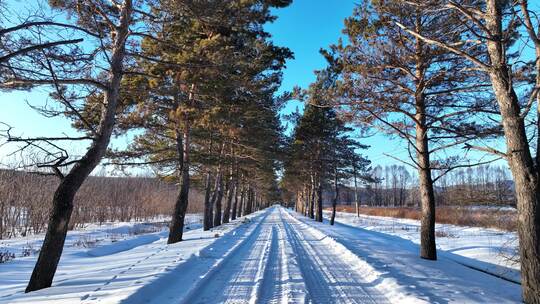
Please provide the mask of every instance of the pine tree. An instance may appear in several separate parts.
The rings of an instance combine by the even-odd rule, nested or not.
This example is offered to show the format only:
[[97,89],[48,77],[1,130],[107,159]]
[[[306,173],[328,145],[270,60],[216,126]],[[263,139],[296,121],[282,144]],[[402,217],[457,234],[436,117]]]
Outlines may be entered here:
[[[116,123],[116,116],[119,106],[120,84],[128,69],[126,62],[137,43],[132,39],[134,19],[144,19],[144,9],[139,10],[142,1],[135,4],[128,0],[111,3],[98,1],[82,5],[77,1],[50,1],[50,9],[69,13],[71,17],[68,23],[58,23],[49,19],[42,22],[27,22],[18,29],[36,30],[41,35],[45,26],[71,30],[89,41],[83,45],[71,45],[83,39],[65,40],[57,31],[49,30],[52,36],[60,37],[60,41],[48,43],[30,40],[23,33],[20,39],[12,40],[24,43],[18,50],[1,58],[2,64],[2,89],[26,89],[44,85],[52,87],[51,98],[60,104],[58,109],[45,106],[37,109],[47,117],[64,116],[73,119],[75,125],[84,125],[85,135],[78,137],[69,136],[28,138],[14,137],[7,133],[8,141],[26,143],[26,147],[31,146],[38,147],[46,155],[34,165],[39,169],[48,168],[61,180],[52,200],[52,207],[43,244],[36,264],[25,292],[35,291],[51,286],[62,252],[74,205],[73,200],[81,185],[98,165],[105,153]],[[76,141],[89,141],[89,146],[80,158],[69,155],[68,150],[60,147],[59,141],[65,142]],[[93,102],[96,106],[91,122],[84,115],[84,109]],[[17,60],[10,60],[21,55]]]
[[[112,154],[117,163],[126,165],[150,164],[166,178],[177,179],[180,188],[169,236],[169,244],[182,239],[183,221],[187,207],[190,179],[194,178],[197,184],[203,186],[205,193],[204,230],[229,221],[233,201],[237,201],[238,189],[244,165],[245,151],[251,149],[257,135],[242,131],[255,122],[257,126],[268,122],[261,119],[269,107],[274,117],[277,110],[273,105],[273,96],[281,80],[280,71],[290,54],[287,49],[274,46],[261,25],[274,19],[270,14],[270,5],[259,5],[266,1],[223,1],[218,3],[205,1],[190,3],[190,7],[174,2],[164,2],[157,10],[172,18],[171,22],[163,26],[158,35],[159,39],[145,39],[139,65],[144,73],[153,77],[135,77],[126,82],[125,113],[123,121],[124,132],[139,128],[145,132],[137,137],[127,151],[116,151]],[[254,122],[246,121],[246,115],[253,115],[260,118]],[[265,104],[262,100],[269,100],[272,104]],[[224,207],[223,220],[221,210],[224,203]]]
[[[517,85],[524,79],[534,79],[534,74],[523,73],[523,60],[512,60],[521,55],[521,51],[513,52],[513,47],[520,36],[520,26],[524,25],[524,30],[535,46],[535,34],[531,29],[527,14],[530,9],[526,1],[486,0],[488,1],[435,1],[426,6],[419,6],[426,18],[433,18],[433,12],[444,10],[447,16],[455,18],[451,26],[464,29],[458,39],[449,38],[453,31],[442,35],[434,35],[430,32],[424,32],[403,23],[396,24],[410,37],[434,48],[452,53],[456,56],[456,61],[462,61],[472,65],[474,69],[487,75],[497,104],[492,112],[502,126],[506,145],[506,151],[500,151],[495,147],[480,143],[476,145],[468,145],[467,149],[474,149],[506,159],[513,175],[519,216],[518,231],[520,242],[520,256],[523,300],[527,303],[540,303],[540,210],[538,206],[540,182],[538,164],[534,161],[540,159],[538,150],[535,157],[527,135],[528,120],[538,88],[534,87],[528,92],[528,101],[524,102],[519,99]],[[537,122],[533,128],[536,134],[538,130]],[[475,111],[477,118],[482,116]],[[479,47],[482,52],[477,52]],[[524,22],[513,22],[519,20]]]
[[[331,106],[332,90],[336,75],[329,69],[317,72],[317,79],[302,96],[306,101],[306,106],[303,115],[299,116],[288,149],[288,157],[285,163],[285,174],[282,185],[290,192],[296,193],[297,205],[296,209],[318,221],[323,222],[323,188],[332,185],[334,194],[332,202],[333,210],[330,224],[334,224],[336,206],[339,198],[339,189],[342,182],[350,178],[354,170],[363,172],[368,170],[369,161],[357,154],[357,150],[368,148],[349,137],[352,130],[337,114],[335,109]],[[350,159],[358,160],[353,163]]]
[[[410,160],[400,160],[418,169],[422,215],[421,220],[421,258],[436,260],[435,229],[435,205],[434,182],[446,173],[456,168],[473,164],[460,161],[463,157],[455,156],[437,158],[441,151],[462,144],[472,138],[487,138],[499,132],[499,126],[483,125],[472,114],[487,112],[493,107],[487,88],[486,77],[474,69],[470,63],[458,59],[454,53],[429,46],[421,40],[407,35],[396,23],[404,24],[416,30],[446,37],[447,41],[460,41],[464,27],[454,28],[456,18],[441,11],[428,16],[423,14],[422,7],[429,7],[422,1],[369,1],[356,8],[352,16],[346,20],[344,29],[349,42],[336,44],[326,54],[333,66],[341,71],[337,102],[338,106],[344,109],[360,124],[368,125],[390,135],[397,135],[407,143]],[[481,52],[481,47],[472,46],[471,53]]]

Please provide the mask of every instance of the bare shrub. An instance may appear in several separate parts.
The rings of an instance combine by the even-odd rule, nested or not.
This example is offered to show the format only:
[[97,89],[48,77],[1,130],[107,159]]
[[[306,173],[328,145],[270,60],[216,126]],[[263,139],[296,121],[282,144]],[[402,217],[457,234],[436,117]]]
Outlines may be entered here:
[[0,264],[3,263],[5,263],[14,259],[15,259],[15,254],[7,250],[0,250]]
[[438,237],[453,238],[457,238],[460,237],[455,234],[448,232],[450,231],[440,230],[436,230],[435,234],[437,238]]
[[152,233],[161,231],[166,227],[168,226],[167,223],[144,223],[146,224],[136,225],[134,226],[128,230],[128,234],[131,235],[138,235]]
[[34,247],[31,243],[27,243],[26,245],[22,247],[21,253],[20,255],[21,257],[25,257],[32,256],[38,253],[39,253],[39,249],[34,248]]
[[75,247],[90,248],[94,248],[100,240],[99,240],[95,238],[84,235],[83,235],[73,243],[74,248]]

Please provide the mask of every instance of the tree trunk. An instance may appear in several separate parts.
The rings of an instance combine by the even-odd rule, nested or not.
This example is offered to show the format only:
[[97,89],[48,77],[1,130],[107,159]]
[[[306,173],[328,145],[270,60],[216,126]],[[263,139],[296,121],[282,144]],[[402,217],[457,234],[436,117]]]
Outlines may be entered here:
[[[415,121],[417,162],[419,178],[419,184],[421,213],[420,254],[421,258],[432,260],[437,260],[435,233],[435,198],[431,170],[429,144],[428,129],[426,122],[426,108],[424,91],[425,85],[426,60],[424,57],[424,42],[417,38],[415,47],[416,51],[415,59],[416,63],[415,76],[415,84],[416,88],[414,97],[415,99]],[[419,13],[416,16],[416,31],[420,31],[422,26]]]
[[260,210],[260,200],[257,192],[255,192],[254,195],[254,203],[255,207],[254,210],[256,211]]
[[220,169],[218,169],[219,173],[218,172],[218,177],[216,181],[216,189],[214,193],[214,196],[212,200],[213,201],[214,211],[213,226],[215,227],[221,225],[222,209],[223,185],[223,177]]
[[211,192],[211,174],[209,170],[206,175],[205,190],[204,212],[203,217],[203,230],[206,231],[212,228],[212,204],[210,196]]
[[[489,74],[498,104],[500,109],[507,148],[507,160],[514,179],[518,213],[518,228],[522,286],[522,295],[525,303],[540,303],[540,207],[538,202],[539,188],[539,176],[538,167],[535,166],[527,138],[523,119],[521,117],[519,101],[512,84],[511,72],[506,60],[504,44],[499,39],[487,40],[487,47],[491,64]],[[486,4],[486,11],[485,16],[487,29],[491,32],[494,37],[502,37],[502,1],[488,0]]]
[[246,193],[245,186],[242,182],[242,187],[240,197],[240,202],[238,208],[238,216],[240,217],[244,215],[245,215],[245,195]]
[[334,188],[335,194],[332,203],[332,213],[330,223],[330,225],[334,225],[335,220],[337,203],[339,198],[339,194],[338,175],[337,168],[334,168]]
[[306,187],[308,186],[304,185],[304,189],[302,190],[301,207],[301,212],[303,216],[307,216],[307,207],[306,209],[307,204]]
[[316,220],[320,222],[323,222],[323,192],[322,179],[320,178],[318,179],[317,196],[317,218]]
[[429,166],[429,154],[424,152],[419,152],[418,157],[420,168],[418,167],[421,208],[422,213],[421,218],[421,252],[420,254],[422,258],[430,260],[437,260],[435,237],[435,202],[432,177],[430,168],[425,166]]
[[247,200],[245,210],[245,215],[251,214],[252,213],[253,201],[253,192],[251,186],[248,186],[247,195]]
[[104,107],[101,114],[96,137],[84,156],[75,164],[67,175],[62,179],[53,196],[52,209],[49,219],[45,238],[37,261],[25,292],[29,292],[49,287],[51,286],[63,249],[68,227],[73,209],[73,199],[82,184],[99,163],[106,151],[116,121],[115,117],[118,103],[119,89],[123,73],[123,64],[125,53],[125,43],[129,33],[129,27],[132,9],[131,0],[125,0],[120,13],[121,17],[116,32],[110,63],[109,81],[108,88],[104,93]]
[[[435,199],[430,164],[430,159],[428,147],[428,137],[426,127],[417,124],[416,131],[416,143],[418,164],[419,184],[421,208],[422,213],[421,218],[421,251],[420,256],[425,259],[432,260],[437,260],[435,236]],[[425,122],[423,112],[418,112],[417,119]]]
[[303,215],[305,215],[304,204],[304,192],[303,189],[300,193],[301,196],[300,197],[298,202],[299,206],[299,212]]
[[312,219],[316,218],[315,217],[314,213],[315,197],[315,184],[313,174],[311,177],[310,200],[309,203],[309,217]]
[[353,171],[354,187],[354,191],[355,209],[357,217],[359,217],[360,213],[359,206],[360,205],[359,200],[358,194],[357,177],[357,170],[355,164],[353,164]]
[[224,209],[223,216],[223,223],[229,223],[231,207],[234,191],[234,186],[232,174],[231,176],[228,183],[227,190],[226,204]]
[[300,212],[300,191],[297,190],[296,193],[295,199],[296,198],[294,206],[294,211],[296,212]]
[[[189,197],[190,180],[189,173],[190,134],[190,123],[188,115],[186,113],[182,114],[184,123],[181,137],[178,129],[176,135],[177,152],[179,157],[181,178],[180,185],[180,191],[176,201],[174,210],[171,222],[169,235],[167,243],[172,244],[182,240],[184,225],[184,220],[188,205]],[[191,92],[188,101],[192,99],[193,92]]]
[[237,176],[236,180],[234,184],[234,193],[233,198],[234,196],[234,200],[232,208],[231,220],[235,220],[237,216],[238,200],[238,190],[239,186],[238,177],[238,173]]
[[519,106],[518,99],[514,91],[507,86],[509,80],[504,78],[505,72],[496,71],[492,73],[493,85],[501,111],[507,147],[508,162],[514,179],[518,214],[518,228],[523,298],[526,303],[540,303],[540,208],[538,204],[538,194],[539,190],[537,169],[535,167],[526,135],[523,121],[519,115]]

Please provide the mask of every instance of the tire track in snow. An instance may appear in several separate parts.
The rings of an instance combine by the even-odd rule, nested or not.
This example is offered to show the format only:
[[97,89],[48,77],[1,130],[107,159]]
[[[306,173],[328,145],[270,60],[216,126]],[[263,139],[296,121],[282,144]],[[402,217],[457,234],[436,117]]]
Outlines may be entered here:
[[387,299],[377,291],[367,286],[368,284],[346,259],[329,246],[321,241],[307,226],[303,226],[280,208],[276,207],[269,210],[249,235],[231,252],[224,257],[219,264],[209,270],[204,276],[181,302],[190,303],[384,303]]
[[281,212],[278,208],[275,213],[276,220],[272,224],[272,234],[273,232],[271,250],[266,265],[266,270],[262,287],[261,292],[257,300],[258,303],[270,303],[274,304],[281,303],[304,303],[307,292],[301,272],[294,252],[292,246],[287,237]]
[[282,216],[281,210],[278,211],[279,221],[276,227],[279,241],[279,254],[278,261],[281,272],[280,291],[279,298],[277,293],[274,293],[274,297],[267,302],[271,303],[305,303],[306,301],[307,290],[302,273],[298,264],[298,260],[291,243],[287,236],[285,225]]
[[307,229],[299,224],[286,212],[287,218],[284,222],[285,229],[295,252],[308,291],[307,302],[314,303],[383,303],[387,301],[379,292],[369,287],[367,283],[362,278],[345,260],[330,247],[324,244]]
[[219,264],[208,272],[204,277],[204,282],[199,282],[196,288],[190,291],[188,296],[183,299],[181,303],[254,303],[257,298],[259,286],[263,278],[265,264],[268,259],[269,246],[271,244],[272,230],[270,225],[268,225],[268,218],[274,210],[269,210],[246,239],[231,252],[225,256]]
[[255,232],[241,245],[235,253],[225,258],[219,269],[210,272],[204,283],[200,284],[193,296],[185,298],[182,303],[304,303],[306,291],[300,271],[296,263],[291,245],[286,238],[285,229],[279,208],[271,208],[265,219],[261,221]]
[[272,226],[272,233],[271,242],[263,278],[262,283],[260,284],[258,300],[264,303],[280,303],[279,301],[282,297],[282,273],[283,271],[281,263],[278,262],[283,258],[281,252],[278,242],[279,242],[279,238],[276,226]]
[[272,226],[272,234],[265,267],[264,269],[263,276],[256,294],[252,294],[252,299],[257,299],[265,303],[277,303],[276,300],[281,298],[281,286],[280,282],[275,280],[276,278],[280,279],[282,275],[282,271],[281,266],[278,262],[281,257],[279,249],[277,230],[275,226]]

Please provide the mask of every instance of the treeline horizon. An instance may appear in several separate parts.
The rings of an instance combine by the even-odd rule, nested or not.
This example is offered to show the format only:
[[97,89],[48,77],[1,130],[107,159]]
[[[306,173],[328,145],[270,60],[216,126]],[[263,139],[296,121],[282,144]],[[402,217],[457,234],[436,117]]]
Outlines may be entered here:
[[[109,176],[99,173],[89,177],[82,187],[74,202],[74,216],[70,224],[70,230],[88,223],[99,223],[119,221],[145,220],[161,216],[170,216],[170,211],[174,203],[178,185],[173,181],[167,181],[157,176],[146,175],[136,176]],[[20,170],[0,169],[0,239],[39,233],[43,232],[46,227],[50,197],[53,193],[58,180],[53,177]],[[515,206],[515,195],[508,169],[504,166],[483,165],[476,167],[455,170],[442,179],[435,188],[438,206],[472,206],[476,205],[497,206]],[[357,198],[361,206],[380,207],[402,207],[419,208],[420,204],[417,178],[412,171],[401,165],[377,165],[369,172],[375,179],[371,182],[363,182],[357,189],[357,195],[352,181],[341,186],[337,204],[354,206]],[[204,209],[204,186],[195,184],[194,188],[190,190],[190,202],[186,213],[202,213]],[[323,206],[331,205],[334,194],[332,187],[325,186],[323,196]]]
[[[84,227],[85,224],[121,221],[122,222],[147,220],[162,216],[170,217],[170,211],[174,205],[178,186],[171,182],[165,181],[156,177],[116,177],[93,175],[88,178],[82,186],[74,201],[74,212],[68,230]],[[40,175],[30,172],[0,169],[0,239],[9,238],[41,233],[46,230],[51,203],[50,198],[58,184],[58,180],[54,176]],[[191,200],[186,213],[202,213],[204,208],[204,197],[201,190],[192,189],[190,194]]]

